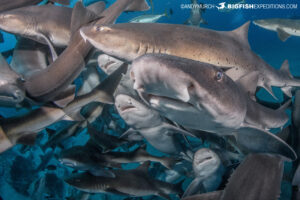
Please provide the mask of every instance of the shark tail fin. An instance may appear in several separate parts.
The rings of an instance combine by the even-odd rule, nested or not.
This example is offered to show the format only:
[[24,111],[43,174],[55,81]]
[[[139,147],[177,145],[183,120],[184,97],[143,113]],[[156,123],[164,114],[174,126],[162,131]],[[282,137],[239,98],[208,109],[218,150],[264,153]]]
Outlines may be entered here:
[[132,3],[127,6],[126,11],[145,11],[150,9],[150,8],[146,0],[133,0]]

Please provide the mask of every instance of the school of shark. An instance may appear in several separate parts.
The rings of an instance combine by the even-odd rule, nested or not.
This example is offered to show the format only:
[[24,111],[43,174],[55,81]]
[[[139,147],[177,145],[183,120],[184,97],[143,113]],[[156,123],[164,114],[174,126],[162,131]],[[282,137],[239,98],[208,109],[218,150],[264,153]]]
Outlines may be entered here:
[[[172,18],[174,10],[167,8],[164,13],[154,14],[153,1],[135,0],[95,1],[87,5],[81,0],[75,1],[73,6],[69,0],[0,0],[0,43],[7,43],[7,34],[16,38],[16,44],[12,49],[0,51],[0,107],[1,113],[0,126],[0,200],[22,199],[43,200],[75,200],[112,199],[223,200],[300,200],[300,78],[294,77],[290,70],[289,61],[285,59],[278,70],[253,51],[249,43],[248,31],[253,25],[268,32],[275,31],[282,43],[290,38],[300,36],[300,19],[286,19],[276,18],[247,21],[231,30],[217,30],[201,27],[211,21],[202,17],[207,11],[201,7],[192,7],[189,18],[181,24],[159,23],[160,18]],[[142,14],[123,23],[116,22],[123,13],[145,12],[152,9],[152,14]],[[264,91],[273,101],[266,100],[257,95],[259,91]],[[190,0],[191,5],[204,5],[196,0]]]

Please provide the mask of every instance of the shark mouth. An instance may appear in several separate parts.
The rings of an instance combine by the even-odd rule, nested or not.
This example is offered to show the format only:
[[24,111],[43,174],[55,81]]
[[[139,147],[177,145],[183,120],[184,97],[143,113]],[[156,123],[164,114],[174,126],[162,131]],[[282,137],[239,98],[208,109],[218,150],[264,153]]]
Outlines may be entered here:
[[203,165],[213,159],[213,157],[211,156],[207,157],[206,157],[202,159],[197,161],[196,164],[199,165],[199,164]]
[[131,105],[125,105],[127,106],[122,106],[120,109],[120,110],[122,113],[127,112],[131,110],[135,110],[137,108],[135,106]]

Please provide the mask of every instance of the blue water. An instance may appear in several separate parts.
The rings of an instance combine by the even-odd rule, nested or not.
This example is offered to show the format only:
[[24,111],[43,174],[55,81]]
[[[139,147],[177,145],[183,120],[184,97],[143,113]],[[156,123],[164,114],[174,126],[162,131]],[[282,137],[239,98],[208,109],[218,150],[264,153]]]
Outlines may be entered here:
[[[44,169],[39,171],[34,170],[39,166],[45,153],[39,146],[45,143],[48,137],[45,131],[42,131],[38,137],[37,145],[30,147],[25,147],[22,145],[18,145],[0,155],[0,197],[4,200],[25,199],[33,199],[32,194],[43,191],[36,187],[38,183],[44,179],[49,183],[46,193],[51,194],[48,198],[44,197],[40,199],[65,199],[69,196],[79,196],[80,192],[63,182],[61,178],[71,173],[71,169],[60,165],[54,155],[47,164],[56,166],[55,170]],[[275,68],[279,69],[284,60],[288,59],[290,66],[291,73],[295,76],[300,77],[300,37],[291,37],[285,42],[280,41],[276,32],[266,30],[251,24],[249,30],[249,42],[252,50],[264,59],[268,63]],[[298,9],[288,10],[289,9],[254,10],[234,10],[230,12],[220,12],[216,9],[208,9],[203,13],[203,17],[207,23],[200,26],[202,27],[217,30],[232,30],[251,20],[267,18],[300,18],[300,2],[296,0],[257,0],[255,1],[245,0],[249,3],[298,3]],[[124,13],[118,18],[117,23],[124,23],[137,16],[144,14],[161,14],[172,9],[173,13],[170,17],[163,17],[157,22],[162,23],[183,24],[190,15],[190,9],[181,9],[181,4],[189,4],[190,0],[153,0],[154,9],[144,12]],[[81,131],[75,138],[71,138],[65,141],[63,145],[67,148],[78,145],[84,145],[88,138],[86,131]],[[3,31],[5,43],[0,43],[0,51],[3,52],[13,48],[16,43],[16,37]],[[1,108],[0,112],[1,116],[10,117],[22,112],[23,109]],[[283,182],[282,187],[282,199],[286,200],[291,198],[291,185],[287,182]],[[90,196],[90,199],[124,199],[124,197],[116,195],[111,195],[107,196],[100,194]],[[276,101],[266,92],[261,89],[258,96],[270,101]],[[224,1],[218,0],[205,0],[200,3],[217,4]],[[160,152],[148,146],[148,151],[157,155],[162,155]],[[66,122],[61,122],[53,126],[54,129],[66,126]],[[282,99],[282,95],[279,89],[274,88],[276,96]],[[127,127],[122,119],[118,119],[121,127],[125,130]],[[24,160],[14,164],[16,157]],[[286,164],[286,172],[290,170],[290,164]],[[159,199],[159,197],[147,197],[143,199]],[[115,1],[108,0],[108,7]],[[83,1],[87,5],[93,1]],[[60,148],[57,148],[54,153],[60,152]],[[135,166],[130,165],[126,168],[134,168]],[[186,186],[188,182],[187,180],[184,185]],[[77,1],[72,1],[72,5]],[[37,200],[41,197],[35,197]]]

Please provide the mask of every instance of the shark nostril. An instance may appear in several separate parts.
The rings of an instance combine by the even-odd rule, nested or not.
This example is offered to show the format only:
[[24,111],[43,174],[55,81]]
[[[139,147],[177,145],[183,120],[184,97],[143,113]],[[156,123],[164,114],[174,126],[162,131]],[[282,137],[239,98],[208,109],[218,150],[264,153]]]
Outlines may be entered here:
[[188,89],[189,91],[194,89],[195,87],[193,83],[190,83],[188,87]]

